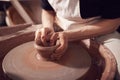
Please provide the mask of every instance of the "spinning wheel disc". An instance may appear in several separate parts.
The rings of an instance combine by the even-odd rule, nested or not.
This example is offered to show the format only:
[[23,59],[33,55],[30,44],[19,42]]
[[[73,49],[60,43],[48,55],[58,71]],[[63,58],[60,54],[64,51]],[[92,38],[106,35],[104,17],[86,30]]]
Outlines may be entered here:
[[33,44],[35,42],[31,41],[20,45],[16,47],[9,52],[8,53],[5,57],[2,64],[4,72],[12,79],[15,80],[74,80],[78,79],[84,75],[88,70],[90,67],[91,63],[91,59],[87,52],[78,44],[73,43],[69,44],[68,50],[66,51],[65,55],[61,59],[59,62],[45,61],[42,60],[37,58],[37,52],[34,47]]

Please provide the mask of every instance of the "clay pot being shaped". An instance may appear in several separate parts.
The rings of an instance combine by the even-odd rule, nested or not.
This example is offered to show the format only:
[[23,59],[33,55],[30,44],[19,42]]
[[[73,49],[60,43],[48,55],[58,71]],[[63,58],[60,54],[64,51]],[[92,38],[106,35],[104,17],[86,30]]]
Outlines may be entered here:
[[57,40],[55,45],[53,46],[49,46],[45,47],[41,45],[34,43],[34,46],[37,51],[38,52],[40,56],[39,57],[41,56],[41,59],[44,60],[51,60],[51,58],[50,57],[53,52],[54,54],[55,49],[56,50],[59,45],[59,40]]

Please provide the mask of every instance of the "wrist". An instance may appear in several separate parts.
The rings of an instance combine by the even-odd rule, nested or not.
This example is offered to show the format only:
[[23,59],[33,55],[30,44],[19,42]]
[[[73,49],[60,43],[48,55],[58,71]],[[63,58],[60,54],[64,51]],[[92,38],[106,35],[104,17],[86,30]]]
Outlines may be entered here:
[[54,28],[51,26],[45,26],[42,28],[46,28],[51,30],[54,31]]
[[78,40],[78,34],[75,34],[75,32],[70,30],[71,31],[63,31],[64,36],[65,35],[69,42]]
[[61,34],[62,34],[67,41],[69,41],[69,38],[65,31],[62,31],[58,33]]

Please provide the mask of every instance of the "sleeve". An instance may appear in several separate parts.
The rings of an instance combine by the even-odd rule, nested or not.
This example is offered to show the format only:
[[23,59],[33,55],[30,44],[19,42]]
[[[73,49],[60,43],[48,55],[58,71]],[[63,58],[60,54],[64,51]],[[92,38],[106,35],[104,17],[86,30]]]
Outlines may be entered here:
[[49,3],[48,0],[40,0],[40,4],[43,9],[48,10],[53,10],[54,12],[54,10]]
[[111,19],[118,18],[120,17],[120,0],[104,0],[103,2],[105,3],[102,3],[102,7],[101,11],[102,17],[103,18]]

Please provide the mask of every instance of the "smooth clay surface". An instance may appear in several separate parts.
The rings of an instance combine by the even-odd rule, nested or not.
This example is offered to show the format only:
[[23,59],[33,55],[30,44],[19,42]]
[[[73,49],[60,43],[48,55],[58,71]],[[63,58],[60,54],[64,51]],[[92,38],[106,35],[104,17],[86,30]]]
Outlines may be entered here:
[[41,60],[43,59],[39,56],[38,58],[38,53],[34,47],[34,42],[32,41],[20,45],[14,48],[9,52],[8,53],[5,57],[2,64],[4,72],[12,79],[15,80],[75,80],[80,78],[89,70],[91,63],[91,59],[87,52],[78,44],[74,43],[70,43],[69,46],[68,50],[65,53],[64,57],[62,57],[60,61],[56,62],[48,61]]

